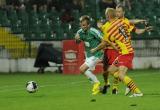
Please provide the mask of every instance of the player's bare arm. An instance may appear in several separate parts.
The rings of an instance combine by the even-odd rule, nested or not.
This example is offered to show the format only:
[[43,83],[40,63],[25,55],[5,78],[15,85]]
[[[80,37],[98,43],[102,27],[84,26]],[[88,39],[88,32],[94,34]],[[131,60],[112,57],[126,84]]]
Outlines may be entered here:
[[132,24],[145,23],[147,21],[143,19],[131,19],[128,21]]
[[107,46],[107,42],[103,40],[102,41],[96,48],[91,49],[91,53],[93,53],[102,49],[105,48],[106,44]]
[[108,42],[108,44],[114,48],[114,49],[118,51],[118,48],[111,42],[112,43]]
[[137,34],[141,34],[147,31],[149,31],[153,30],[153,26],[150,26],[146,27],[144,29],[140,29],[136,28],[135,33]]

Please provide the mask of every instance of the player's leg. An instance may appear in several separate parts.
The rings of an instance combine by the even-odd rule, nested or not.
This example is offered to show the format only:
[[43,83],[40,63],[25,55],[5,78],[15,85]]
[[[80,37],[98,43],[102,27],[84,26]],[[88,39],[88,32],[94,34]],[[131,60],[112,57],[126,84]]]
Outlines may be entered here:
[[[112,90],[112,94],[117,94],[118,92],[118,85],[119,81],[118,72],[115,72],[114,74],[113,83]],[[119,55],[117,51],[116,50],[112,50],[112,56],[111,57],[112,61],[111,59],[111,63],[112,65],[114,61],[118,56]]]
[[[128,69],[128,68],[124,66],[116,67],[115,65],[111,65],[108,69],[108,71],[112,76],[113,74],[114,78],[117,78],[118,77],[122,82],[123,80],[124,84],[126,84],[130,90],[134,93],[132,96],[132,97],[143,96],[143,95],[139,89],[135,84],[131,78],[126,75],[126,73]],[[117,73],[119,74],[116,74]]]
[[[109,67],[108,70],[107,70],[109,74],[111,74],[113,77],[117,77],[117,75],[115,74],[116,73],[118,72],[118,67],[116,67],[115,65],[111,65]],[[118,77],[120,77],[118,76]]]
[[[104,66],[105,64],[104,68],[105,72],[104,77],[105,78],[104,81],[106,82],[106,86],[103,87],[104,89],[103,89],[105,93],[105,89],[106,88],[108,88],[108,81],[109,83],[108,78],[108,74],[110,74],[106,71],[111,64],[112,66],[112,64],[114,61],[118,56],[119,55],[117,51],[113,49],[105,49],[104,56]],[[117,77],[118,73],[114,73],[115,76],[113,80],[112,93],[113,94],[117,94],[118,92],[118,86],[119,78]],[[108,80],[105,80],[106,79]]]
[[101,92],[104,94],[106,94],[108,89],[110,88],[109,77],[108,79],[109,75],[108,71],[104,71],[103,73],[104,83],[105,83],[103,87],[101,88]]
[[[115,76],[114,77],[113,81],[112,94],[117,94],[118,92],[118,85],[119,81],[118,72],[117,71],[111,75]],[[107,93],[107,89],[110,88],[109,79],[108,81],[109,73],[106,69],[106,71],[104,71],[103,76],[105,84],[102,90],[102,93],[105,94]],[[108,66],[108,68],[109,68],[109,67]]]
[[128,86],[127,87],[135,94],[132,96],[143,96],[143,94],[142,93],[133,81],[130,77],[126,75],[126,73],[128,69],[127,67],[123,66],[119,66],[119,77],[121,81],[123,81],[124,84]]
[[112,94],[118,94],[118,84],[120,80],[119,79],[118,74],[120,73],[116,72],[114,74],[113,84],[112,89]]
[[90,81],[92,84],[93,82],[92,94],[94,95],[98,94],[100,90],[99,91],[100,85],[100,83],[98,79],[97,78],[89,68],[87,64],[86,66],[85,62],[80,68],[81,73],[84,73]]
[[113,63],[113,65],[114,65],[118,67],[118,70],[119,74],[118,72],[119,78],[132,92],[138,96],[143,96],[143,95],[139,89],[135,84],[131,78],[126,75],[126,73],[128,69],[129,67],[129,69],[132,68],[132,62],[134,55],[135,54],[130,53],[132,54],[120,55],[118,56]]
[[95,56],[88,58],[87,58],[85,62],[80,68],[81,72],[85,74],[88,78],[88,79],[94,83],[93,85],[92,94],[95,95],[100,92],[100,83],[96,76],[94,75],[92,71],[94,70],[96,65],[99,61],[99,59],[94,57]]
[[[107,72],[113,76],[115,78],[119,78],[118,73],[117,75],[118,71],[118,67],[117,67],[114,65],[110,65],[107,71]],[[112,95],[113,93],[114,92],[114,94],[117,94],[117,90],[118,92],[117,88],[114,88],[112,91]],[[116,91],[114,91],[114,90],[115,90]]]
[[89,66],[85,63],[81,65],[80,68],[80,72],[84,74],[85,76],[86,74],[86,76],[90,81],[94,83],[99,82],[97,78],[92,72],[93,71],[89,70]]
[[107,56],[106,51],[105,52],[103,59],[103,68],[104,72],[103,73],[104,85],[101,90],[102,93],[105,94],[107,93],[107,89],[110,88],[109,78],[109,74],[107,70],[109,66],[108,61],[109,60]]

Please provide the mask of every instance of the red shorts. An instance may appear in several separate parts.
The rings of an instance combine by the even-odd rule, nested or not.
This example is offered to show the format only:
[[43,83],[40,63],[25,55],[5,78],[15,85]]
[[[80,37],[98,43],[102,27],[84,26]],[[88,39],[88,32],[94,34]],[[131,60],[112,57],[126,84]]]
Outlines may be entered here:
[[132,63],[134,55],[134,53],[129,53],[131,54],[120,55],[117,57],[113,63],[113,65],[120,67],[118,66],[124,66],[128,68],[128,69],[132,69]]
[[114,49],[105,49],[104,54],[105,57],[107,57],[108,63],[108,65],[112,65],[112,64],[116,58],[117,58],[119,54],[118,51],[117,51]]

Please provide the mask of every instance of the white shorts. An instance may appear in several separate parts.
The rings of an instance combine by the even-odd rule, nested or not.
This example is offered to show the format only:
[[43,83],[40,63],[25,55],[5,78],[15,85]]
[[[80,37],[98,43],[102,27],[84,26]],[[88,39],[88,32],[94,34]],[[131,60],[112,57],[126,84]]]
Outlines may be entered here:
[[100,62],[100,59],[94,56],[87,58],[86,59],[84,63],[89,67],[89,70],[95,70],[95,67],[98,62]]

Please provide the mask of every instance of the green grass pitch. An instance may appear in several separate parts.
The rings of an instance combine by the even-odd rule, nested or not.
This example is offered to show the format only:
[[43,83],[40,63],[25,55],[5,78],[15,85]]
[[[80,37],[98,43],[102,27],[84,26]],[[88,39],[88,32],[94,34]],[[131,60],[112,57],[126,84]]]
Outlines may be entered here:
[[[91,95],[91,90],[92,86],[85,76],[81,75],[66,75],[50,73],[41,74],[31,73],[22,73],[0,74],[0,110],[160,110],[160,70],[136,70],[128,72],[129,76],[131,76],[143,92],[145,96],[134,98],[130,98],[124,95],[125,86],[122,84],[119,85],[119,95],[112,95],[110,89],[107,95],[103,95],[101,94],[94,96]],[[39,90],[35,93],[30,93],[26,92],[25,87],[26,82],[32,80],[37,82],[39,86]],[[101,73],[97,77],[103,82]],[[97,100],[93,102],[90,101],[93,99]],[[112,80],[112,76],[110,79]]]

